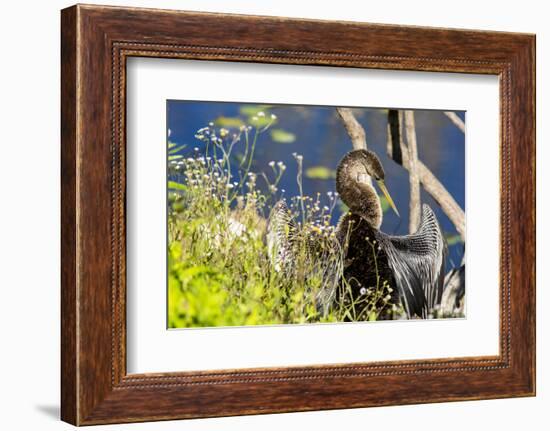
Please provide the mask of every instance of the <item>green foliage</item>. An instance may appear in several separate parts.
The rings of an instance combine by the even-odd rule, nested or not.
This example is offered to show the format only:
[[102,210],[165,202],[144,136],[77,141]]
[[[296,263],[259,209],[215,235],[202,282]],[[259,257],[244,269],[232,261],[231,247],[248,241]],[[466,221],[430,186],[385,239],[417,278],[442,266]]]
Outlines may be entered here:
[[171,190],[178,190],[183,191],[187,190],[187,187],[183,184],[179,183],[175,181],[168,181],[168,189]]
[[[266,239],[266,219],[277,196],[277,186],[286,168],[282,162],[270,162],[271,174],[261,176],[268,184],[267,192],[261,192],[257,185],[258,175],[250,170],[259,138],[269,126],[255,125],[250,126],[244,124],[234,129],[216,128],[212,125],[199,130],[195,136],[204,143],[205,153],[183,158],[169,159],[168,268],[168,323],[171,328],[255,325],[377,319],[378,315],[375,305],[386,295],[387,286],[376,286],[357,301],[369,305],[367,314],[357,315],[353,309],[357,304],[350,300],[349,287],[343,277],[343,254],[331,223],[332,212],[338,201],[335,194],[329,193],[330,206],[322,206],[319,195],[314,198],[303,195],[301,185],[303,156],[295,155],[299,167],[297,179],[301,195],[291,199],[290,209],[297,225],[294,235],[294,255],[292,271],[280,268],[271,260]],[[319,295],[329,291],[331,287],[342,290],[340,298],[327,313],[321,314],[317,307]]]
[[185,144],[181,145],[177,145],[177,144],[172,142],[168,142],[168,154],[170,155],[174,155],[178,153],[185,148],[186,148],[186,145]]
[[458,234],[451,234],[447,233],[445,236],[447,243],[448,246],[452,246],[461,243],[463,243],[462,237]]

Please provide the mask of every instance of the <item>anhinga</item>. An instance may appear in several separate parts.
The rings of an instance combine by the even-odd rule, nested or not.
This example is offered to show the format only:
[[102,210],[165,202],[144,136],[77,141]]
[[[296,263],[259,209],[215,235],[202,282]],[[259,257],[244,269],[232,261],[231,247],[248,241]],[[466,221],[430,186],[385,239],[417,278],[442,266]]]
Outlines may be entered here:
[[[336,175],[336,188],[342,200],[349,207],[349,212],[342,216],[336,228],[336,239],[340,244],[344,259],[343,275],[351,289],[352,298],[359,298],[366,290],[375,288],[385,281],[394,290],[387,305],[401,303],[408,318],[426,318],[440,304],[443,286],[446,245],[437,220],[430,207],[423,204],[421,221],[416,233],[403,236],[388,235],[380,231],[383,215],[379,197],[371,183],[370,178],[376,182],[394,211],[399,214],[384,184],[385,175],[381,162],[373,151],[360,149],[347,153],[339,163]],[[278,269],[291,270],[294,250],[293,233],[297,228],[284,201],[279,201],[274,207],[269,218],[267,238],[272,261]],[[318,296],[319,306],[325,313],[336,298],[337,283],[330,281]]]

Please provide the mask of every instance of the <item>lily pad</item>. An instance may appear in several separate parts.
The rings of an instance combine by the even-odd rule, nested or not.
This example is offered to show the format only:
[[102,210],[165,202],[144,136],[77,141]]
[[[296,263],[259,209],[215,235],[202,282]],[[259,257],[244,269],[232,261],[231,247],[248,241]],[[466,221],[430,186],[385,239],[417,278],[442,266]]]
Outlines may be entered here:
[[244,123],[244,122],[241,118],[237,117],[231,117],[219,116],[214,122],[216,126],[230,128],[237,128],[245,124]]
[[288,132],[282,129],[272,129],[270,134],[273,141],[279,143],[287,144],[292,143],[296,140],[296,135],[290,132]]
[[317,179],[326,180],[336,178],[336,171],[330,169],[324,166],[313,166],[305,170],[305,174],[307,178],[313,179]]

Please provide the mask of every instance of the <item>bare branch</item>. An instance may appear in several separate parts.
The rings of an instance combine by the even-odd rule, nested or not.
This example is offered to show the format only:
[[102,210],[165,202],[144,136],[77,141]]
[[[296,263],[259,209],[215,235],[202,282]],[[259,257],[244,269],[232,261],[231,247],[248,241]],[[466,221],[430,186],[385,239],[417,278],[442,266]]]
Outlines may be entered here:
[[420,182],[418,172],[418,154],[416,137],[414,111],[407,110],[404,114],[405,129],[406,133],[408,146],[409,168],[410,195],[409,226],[409,233],[415,233],[420,223],[421,212],[420,191]]
[[444,282],[444,287],[440,309],[443,316],[455,316],[464,314],[465,296],[465,267],[464,262],[460,267],[452,269],[446,276]]
[[[366,134],[364,129],[357,120],[351,109],[349,108],[338,107],[336,109],[348,133],[352,142],[352,146],[354,150],[367,149]],[[367,179],[368,184],[373,184],[370,178]]]
[[354,150],[363,149],[367,149],[367,145],[365,132],[363,128],[359,123],[355,117],[351,109],[347,108],[338,107],[336,109],[351,139],[353,148]]
[[388,113],[387,138],[387,152],[388,156],[401,165],[403,164],[402,159],[402,152],[407,149],[404,145],[401,127],[403,123],[403,111],[393,110],[389,110]]
[[445,111],[444,113],[449,119],[454,124],[463,132],[461,133],[465,133],[465,124],[462,120],[456,113],[449,111]]
[[424,188],[434,199],[439,205],[454,225],[463,240],[465,240],[465,215],[462,209],[442,184],[424,164],[420,161],[418,161],[418,168],[420,180]]
[[[424,165],[422,161],[418,160],[417,165],[418,176],[423,187],[436,201],[454,225],[463,240],[465,240],[465,217],[464,212],[454,199],[432,172]],[[404,144],[401,136],[395,136],[388,136],[388,148],[392,150],[387,153],[393,160],[402,165],[405,169],[409,170],[409,152]],[[396,122],[400,123],[400,121],[397,110],[390,110],[388,114],[388,123],[393,126],[387,128],[390,133],[401,129],[395,126]],[[394,157],[396,152],[395,148],[398,144],[402,150],[398,152],[402,158]]]

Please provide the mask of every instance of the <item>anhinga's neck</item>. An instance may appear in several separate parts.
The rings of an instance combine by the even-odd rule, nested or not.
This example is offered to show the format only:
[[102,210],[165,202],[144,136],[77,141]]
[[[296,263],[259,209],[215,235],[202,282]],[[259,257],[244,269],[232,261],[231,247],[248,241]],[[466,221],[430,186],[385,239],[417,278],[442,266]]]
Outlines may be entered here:
[[382,209],[378,195],[372,185],[360,179],[366,175],[364,166],[359,162],[345,157],[337,168],[336,179],[336,188],[342,200],[349,208],[351,212],[362,217],[372,227],[378,230],[382,222]]

